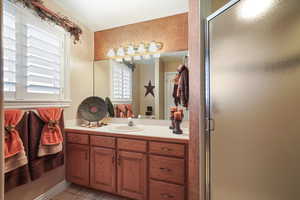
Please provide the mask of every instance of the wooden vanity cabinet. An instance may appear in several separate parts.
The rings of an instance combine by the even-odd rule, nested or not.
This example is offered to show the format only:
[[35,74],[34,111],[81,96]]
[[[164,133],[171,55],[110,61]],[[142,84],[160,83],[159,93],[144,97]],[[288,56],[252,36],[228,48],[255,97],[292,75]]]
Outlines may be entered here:
[[89,166],[90,162],[89,157],[89,146],[85,145],[77,144],[67,144],[67,147],[66,151],[67,155],[66,170],[66,177],[68,181],[74,183],[85,186],[85,185],[89,185]]
[[104,148],[98,147],[91,147],[90,160],[90,186],[95,189],[103,190],[104,191],[113,193],[116,192],[116,151],[113,149]]
[[118,151],[118,187],[118,194],[134,199],[141,200],[146,199],[147,183],[147,178],[146,180],[147,172],[147,168],[146,155],[142,153],[131,152],[123,151]]
[[67,136],[67,173],[67,180],[77,184],[137,200],[187,200],[187,150],[188,141],[162,139],[162,141],[157,138],[157,141],[152,138],[142,137],[136,137],[114,134],[87,132],[72,130],[66,130]]

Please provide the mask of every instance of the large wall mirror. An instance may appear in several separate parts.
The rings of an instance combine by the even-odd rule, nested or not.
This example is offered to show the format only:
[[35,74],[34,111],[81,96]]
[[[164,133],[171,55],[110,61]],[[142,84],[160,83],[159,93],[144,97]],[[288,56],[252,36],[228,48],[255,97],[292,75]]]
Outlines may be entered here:
[[[116,108],[122,110],[123,106],[128,106],[131,110],[134,118],[165,120],[169,119],[169,111],[170,107],[174,106],[173,92],[174,88],[174,79],[176,75],[178,66],[179,67],[187,62],[187,51],[181,51],[175,52],[162,53],[159,58],[142,59],[130,62],[118,62],[114,60],[103,60],[94,62],[94,96],[98,96],[104,98],[109,97],[114,107],[115,114],[114,117],[126,117],[116,111]],[[189,119],[188,110],[184,108],[184,121]]]

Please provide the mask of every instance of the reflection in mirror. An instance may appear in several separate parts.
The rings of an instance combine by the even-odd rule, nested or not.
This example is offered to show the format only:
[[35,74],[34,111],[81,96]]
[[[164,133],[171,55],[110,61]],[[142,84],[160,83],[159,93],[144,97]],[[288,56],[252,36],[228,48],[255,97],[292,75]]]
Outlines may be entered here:
[[[132,63],[123,62],[119,62],[112,60],[95,61],[94,66],[94,96],[98,96],[104,98],[109,97],[114,107],[115,114],[114,117],[130,117],[148,119],[168,120],[169,118],[170,107],[174,106],[173,92],[174,86],[174,79],[177,72],[177,68],[186,63],[187,51],[163,53],[159,58],[144,59],[131,62]],[[184,120],[188,120],[188,111],[184,108]]]

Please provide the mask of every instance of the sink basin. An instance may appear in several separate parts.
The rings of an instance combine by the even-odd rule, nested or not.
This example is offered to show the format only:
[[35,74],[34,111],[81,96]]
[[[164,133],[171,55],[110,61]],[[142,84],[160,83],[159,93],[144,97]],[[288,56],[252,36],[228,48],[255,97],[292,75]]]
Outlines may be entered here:
[[131,127],[127,125],[123,125],[121,126],[115,126],[111,127],[111,130],[115,131],[126,132],[136,132],[143,131],[143,129],[137,126],[131,126]]

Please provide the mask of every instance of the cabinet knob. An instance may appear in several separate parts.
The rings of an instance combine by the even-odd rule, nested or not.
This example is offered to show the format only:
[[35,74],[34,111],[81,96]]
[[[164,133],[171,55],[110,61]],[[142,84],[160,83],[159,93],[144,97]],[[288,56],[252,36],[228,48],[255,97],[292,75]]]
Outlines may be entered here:
[[163,198],[170,198],[168,199],[173,198],[174,198],[174,196],[166,193],[162,193],[161,196]]
[[162,149],[161,147],[162,151],[168,151],[166,152],[173,150],[167,147],[162,147]]

